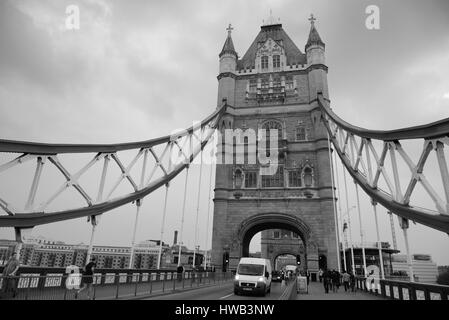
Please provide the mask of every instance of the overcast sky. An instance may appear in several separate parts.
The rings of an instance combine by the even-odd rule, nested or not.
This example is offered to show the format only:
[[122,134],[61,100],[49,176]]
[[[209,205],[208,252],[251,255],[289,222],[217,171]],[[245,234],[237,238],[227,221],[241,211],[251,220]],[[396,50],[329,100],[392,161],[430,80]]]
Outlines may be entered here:
[[[0,1],[0,137],[4,139],[75,143],[108,143],[143,140],[166,134],[177,128],[187,127],[195,120],[200,120],[216,109],[218,56],[225,40],[227,24],[232,23],[234,46],[242,57],[259,31],[263,19],[267,19],[271,8],[275,17],[279,17],[287,33],[303,52],[310,26],[308,18],[312,12],[317,18],[316,26],[326,46],[329,89],[333,109],[340,117],[353,124],[372,129],[392,129],[425,123],[449,117],[449,2],[445,0],[435,1],[349,1],[209,1],[108,1],[94,0],[48,1]],[[134,210],[129,204],[103,216],[95,239],[97,244],[130,245]],[[437,264],[449,264],[448,235],[418,225],[411,225],[410,240],[412,253],[430,253]],[[163,194],[162,188],[145,199],[136,240],[159,239]],[[88,242],[90,231],[84,218],[35,228],[32,233],[71,243]],[[172,186],[174,196],[169,204],[164,241],[172,242],[174,229],[179,229],[181,204],[178,200],[183,181],[182,174]],[[210,166],[204,168],[199,243],[204,248]],[[368,30],[365,26],[365,7],[373,4],[380,7],[380,30]],[[66,5],[78,5],[80,10],[80,29],[75,31],[65,28]],[[189,201],[186,228],[186,244],[193,248],[194,217],[196,213],[195,201]],[[362,205],[363,211],[368,213],[364,223],[367,241],[376,241],[368,205]],[[189,198],[195,199],[199,168],[193,167],[189,187]],[[384,209],[380,209],[382,237],[392,241]],[[400,249],[404,250],[402,236],[395,220]],[[12,238],[12,231],[3,229],[0,236]],[[2,180],[0,188],[8,189],[10,181]],[[358,233],[355,228],[358,222],[354,220],[354,239]]]

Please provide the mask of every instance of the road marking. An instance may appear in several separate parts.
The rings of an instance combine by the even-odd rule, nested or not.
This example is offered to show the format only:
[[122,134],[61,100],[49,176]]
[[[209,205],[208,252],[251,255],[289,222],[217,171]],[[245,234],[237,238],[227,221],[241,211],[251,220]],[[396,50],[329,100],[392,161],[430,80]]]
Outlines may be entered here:
[[219,300],[224,299],[226,298],[235,295],[232,293],[230,294],[229,294],[220,298],[219,299]]

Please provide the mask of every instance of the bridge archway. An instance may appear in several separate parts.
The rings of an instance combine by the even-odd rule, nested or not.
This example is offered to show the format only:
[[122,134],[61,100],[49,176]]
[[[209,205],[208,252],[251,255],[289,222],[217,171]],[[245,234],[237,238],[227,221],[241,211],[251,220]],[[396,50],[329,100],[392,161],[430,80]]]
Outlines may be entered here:
[[[316,244],[310,228],[303,220],[291,214],[281,213],[277,213],[263,213],[254,215],[242,221],[238,230],[236,237],[235,246],[238,245],[238,251],[240,257],[248,257],[250,253],[249,248],[251,240],[258,232],[271,229],[280,229],[294,232],[298,235],[302,242],[303,246],[302,258],[303,260],[303,266],[307,266],[307,252],[316,250]],[[275,257],[285,254],[302,254],[298,243],[298,250],[293,252],[289,251],[279,251],[274,253]],[[271,261],[274,267],[275,258],[271,259]]]
[[[296,265],[301,269],[304,267],[304,250],[300,250],[300,246],[295,250],[278,251],[272,255],[272,257],[271,261],[273,270],[281,270],[284,266],[288,264],[291,265]],[[286,263],[278,259],[282,257],[288,257],[289,263]],[[301,264],[297,265],[296,258],[298,255],[301,256]]]

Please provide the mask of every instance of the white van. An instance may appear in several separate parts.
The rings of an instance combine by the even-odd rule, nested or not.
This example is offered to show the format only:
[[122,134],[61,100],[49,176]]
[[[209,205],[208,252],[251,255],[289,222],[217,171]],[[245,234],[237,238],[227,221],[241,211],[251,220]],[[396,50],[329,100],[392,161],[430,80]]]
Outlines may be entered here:
[[241,258],[238,266],[236,272],[234,283],[234,294],[238,295],[243,292],[256,293],[260,293],[265,296],[266,293],[270,293],[271,289],[272,272],[270,260],[269,259],[255,258]]

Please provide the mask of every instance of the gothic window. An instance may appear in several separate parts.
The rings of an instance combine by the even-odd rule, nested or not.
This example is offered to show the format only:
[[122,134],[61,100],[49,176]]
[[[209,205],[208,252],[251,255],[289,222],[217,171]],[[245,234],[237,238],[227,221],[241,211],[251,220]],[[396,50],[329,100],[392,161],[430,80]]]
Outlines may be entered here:
[[284,185],[284,171],[282,166],[279,166],[277,169],[276,173],[275,173],[271,175],[262,175],[262,187],[265,188],[283,187]]
[[280,68],[280,56],[278,55],[273,55],[273,68]]
[[301,177],[300,172],[296,171],[289,171],[289,187],[301,187]]
[[274,231],[273,234],[273,238],[278,239],[280,238],[280,232],[278,231]]
[[245,188],[256,188],[257,186],[257,172],[245,172]]
[[257,84],[256,80],[250,80],[249,85],[249,93],[255,93],[257,88]]
[[266,121],[262,126],[262,129],[267,131],[267,138],[268,136],[268,132],[269,134],[270,130],[277,130],[278,137],[279,136],[280,136],[282,132],[282,126],[280,122],[273,120],[268,120],[270,121]]
[[244,163],[247,164],[249,162],[248,157],[249,148],[248,145],[248,140],[249,142],[248,136],[244,136]]
[[297,239],[298,238],[299,238],[298,234],[294,232],[292,232],[292,237]]
[[302,141],[306,140],[306,131],[305,127],[301,126],[297,126],[296,129],[296,141]]
[[262,56],[261,59],[261,68],[264,69],[268,69],[268,56]]
[[311,187],[313,183],[312,170],[310,167],[307,167],[303,170],[304,182],[305,187]]
[[[268,158],[270,155],[270,139],[272,135],[277,134],[277,137],[273,137],[273,139],[277,140],[281,137],[282,131],[282,126],[278,121],[272,120],[270,120],[265,122],[262,126],[262,130],[264,130],[266,135],[265,137],[266,155]],[[277,129],[277,132],[273,131]]]

